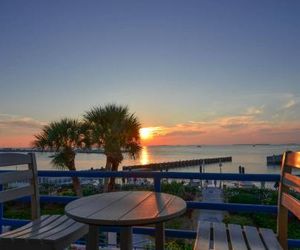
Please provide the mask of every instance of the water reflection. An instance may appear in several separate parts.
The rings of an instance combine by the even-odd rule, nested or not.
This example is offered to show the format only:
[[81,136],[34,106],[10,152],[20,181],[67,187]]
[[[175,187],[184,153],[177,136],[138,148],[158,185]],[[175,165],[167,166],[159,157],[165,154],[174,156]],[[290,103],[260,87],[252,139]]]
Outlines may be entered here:
[[[139,159],[134,160],[125,155],[124,156],[125,158],[120,165],[119,170],[121,170],[123,166],[127,166],[141,164],[146,164],[162,162],[197,159],[219,157],[232,156],[233,162],[229,163],[223,164],[222,169],[222,173],[238,173],[238,166],[241,165],[245,168],[245,173],[270,173],[272,174],[280,172],[280,166],[268,167],[266,165],[266,156],[276,154],[280,154],[288,149],[294,151],[300,151],[300,145],[273,145],[263,146],[263,145],[254,147],[251,145],[229,145],[227,146],[202,146],[201,148],[194,146],[144,146],[141,151]],[[106,162],[106,158],[104,154],[90,154],[78,153],[76,156],[76,168],[79,170],[87,170],[93,167],[94,169],[104,167]],[[52,153],[36,153],[38,168],[40,170],[55,170],[50,162],[52,160],[49,157]],[[195,166],[175,170],[173,171],[190,172],[199,172],[199,166]],[[206,172],[220,172],[219,165],[215,164],[216,165],[208,165],[205,167]]]
[[149,160],[150,162],[149,158],[149,154],[147,146],[143,146],[140,154],[140,164],[145,165],[150,163]]

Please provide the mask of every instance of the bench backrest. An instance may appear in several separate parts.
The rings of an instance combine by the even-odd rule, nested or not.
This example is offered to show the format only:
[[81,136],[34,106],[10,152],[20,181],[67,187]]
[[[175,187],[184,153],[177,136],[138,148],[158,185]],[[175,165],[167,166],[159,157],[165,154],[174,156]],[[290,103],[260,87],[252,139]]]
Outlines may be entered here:
[[293,170],[300,169],[300,152],[289,152],[284,153],[282,160],[281,169],[281,178],[279,188],[278,207],[277,230],[278,234],[278,238],[280,243],[284,249],[288,249],[287,244],[288,219],[288,211],[292,212],[300,220],[300,201],[293,195],[291,195],[291,191],[295,194],[300,194],[300,177],[292,174]]
[[[25,170],[18,170],[14,171],[0,172],[0,203],[1,203],[17,199],[26,196],[31,196],[31,211],[32,219],[36,219],[40,217],[39,193],[38,189],[37,168],[35,155],[32,153],[25,154],[19,153],[0,153],[0,171],[1,167],[5,167],[23,165],[27,165],[29,169]],[[3,185],[15,182],[25,182],[27,185],[14,188],[2,189]]]

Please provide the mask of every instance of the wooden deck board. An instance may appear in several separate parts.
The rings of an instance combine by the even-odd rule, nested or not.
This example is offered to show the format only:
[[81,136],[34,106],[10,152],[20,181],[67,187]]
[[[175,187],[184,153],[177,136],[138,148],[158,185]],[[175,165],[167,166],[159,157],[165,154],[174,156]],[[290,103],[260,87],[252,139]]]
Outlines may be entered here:
[[194,250],[206,250],[210,249],[210,234],[211,222],[204,221],[200,221],[198,225],[196,243],[195,241]]
[[229,249],[227,237],[227,231],[226,227],[224,223],[213,223],[213,232],[214,236],[213,245],[215,250],[227,250]]
[[239,225],[233,224],[229,224],[228,226],[230,238],[231,243],[232,247],[233,250],[248,250],[247,246],[245,242],[241,226]]
[[246,235],[246,236],[250,249],[261,250],[265,250],[265,246],[264,246],[262,241],[259,235],[257,228],[250,226],[244,226],[244,231]]
[[273,231],[271,229],[261,228],[260,227],[260,232],[263,238],[263,240],[268,249],[277,250],[282,250],[282,248],[279,243],[277,238]]

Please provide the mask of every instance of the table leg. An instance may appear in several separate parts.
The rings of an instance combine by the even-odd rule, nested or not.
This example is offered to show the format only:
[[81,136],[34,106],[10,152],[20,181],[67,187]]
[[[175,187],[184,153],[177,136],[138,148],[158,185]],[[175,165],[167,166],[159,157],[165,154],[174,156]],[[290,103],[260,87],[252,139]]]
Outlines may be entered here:
[[120,249],[123,250],[132,250],[133,246],[132,245],[132,227],[122,227],[120,233]]
[[89,225],[89,229],[87,241],[87,245],[86,249],[89,250],[94,250],[99,249],[99,231],[98,226],[93,225]]
[[157,223],[155,226],[155,246],[156,250],[164,250],[165,238],[164,222],[160,222],[162,223]]

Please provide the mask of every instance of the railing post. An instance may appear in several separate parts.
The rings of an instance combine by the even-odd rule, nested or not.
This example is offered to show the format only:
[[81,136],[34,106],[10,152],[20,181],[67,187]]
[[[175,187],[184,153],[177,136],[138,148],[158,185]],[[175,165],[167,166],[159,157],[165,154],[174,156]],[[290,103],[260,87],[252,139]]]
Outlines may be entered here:
[[[0,203],[0,234],[2,234],[3,220],[2,221],[3,217],[3,203]],[[0,185],[0,193],[3,189],[3,185]]]
[[157,192],[161,192],[161,178],[159,176],[155,176],[154,179],[154,191]]

